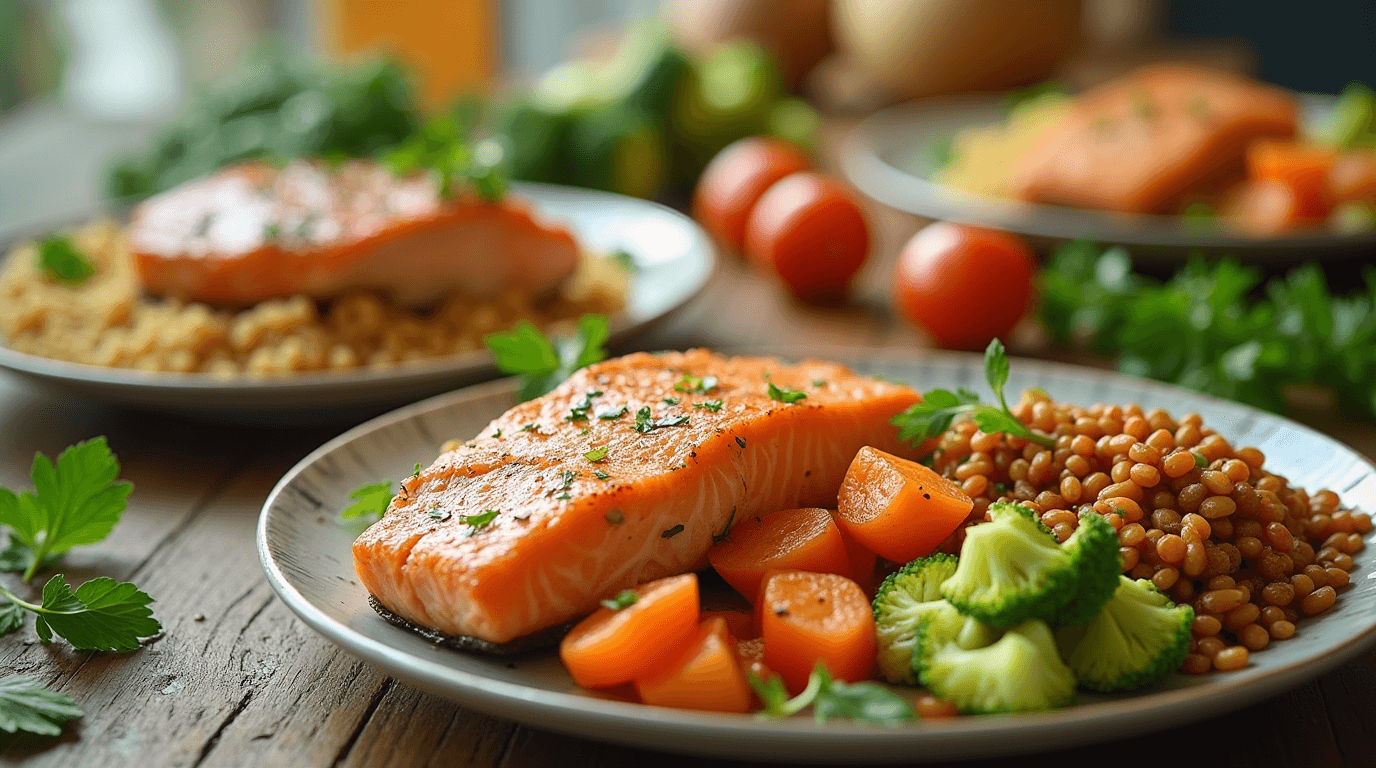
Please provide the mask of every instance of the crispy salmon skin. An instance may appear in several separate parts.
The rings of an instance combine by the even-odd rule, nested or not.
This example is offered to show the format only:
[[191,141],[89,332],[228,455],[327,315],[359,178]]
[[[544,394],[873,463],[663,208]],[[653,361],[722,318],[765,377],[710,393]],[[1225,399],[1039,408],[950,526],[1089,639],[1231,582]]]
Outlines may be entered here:
[[921,399],[913,389],[860,376],[839,365],[811,360],[791,367],[771,358],[728,358],[702,350],[657,355],[638,353],[582,369],[548,395],[517,405],[465,444],[440,456],[429,468],[405,482],[383,517],[353,543],[355,569],[366,587],[384,607],[410,621],[445,632],[501,644],[588,613],[607,595],[643,582],[704,567],[709,547],[728,533],[734,521],[787,508],[836,505],[838,491],[849,464],[862,446],[908,455],[889,419]]

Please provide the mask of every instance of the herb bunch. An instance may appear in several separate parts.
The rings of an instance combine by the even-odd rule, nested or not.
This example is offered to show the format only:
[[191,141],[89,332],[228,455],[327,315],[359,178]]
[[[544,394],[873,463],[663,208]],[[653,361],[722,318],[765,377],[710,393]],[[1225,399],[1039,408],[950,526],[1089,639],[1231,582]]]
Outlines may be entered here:
[[1054,341],[1117,355],[1119,371],[1173,383],[1273,411],[1282,411],[1296,388],[1317,386],[1331,394],[1340,413],[1367,419],[1376,418],[1376,270],[1368,269],[1362,290],[1347,296],[1333,296],[1318,265],[1309,263],[1263,284],[1261,271],[1227,258],[1210,264],[1201,257],[1192,257],[1178,274],[1164,284],[1132,273],[1128,252],[1081,241],[1058,248],[1041,276],[1041,317]]

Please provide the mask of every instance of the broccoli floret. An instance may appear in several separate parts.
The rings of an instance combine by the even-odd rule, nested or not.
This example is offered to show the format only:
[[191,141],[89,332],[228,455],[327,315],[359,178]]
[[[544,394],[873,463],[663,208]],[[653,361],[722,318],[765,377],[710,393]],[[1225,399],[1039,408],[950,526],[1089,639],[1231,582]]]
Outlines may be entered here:
[[927,678],[932,657],[939,650],[951,644],[967,651],[989,646],[1000,638],[1002,631],[971,617],[966,616],[944,599],[924,604],[924,612],[915,629],[916,636],[911,659],[911,678],[925,685],[929,684]]
[[1093,512],[1086,512],[1080,515],[1078,528],[1062,546],[1078,564],[1078,578],[1073,596],[1056,617],[1058,626],[1084,624],[1094,619],[1118,587],[1122,564],[1117,533],[1103,517]]
[[1085,625],[1065,627],[1057,632],[1057,642],[1062,655],[1085,688],[1105,692],[1133,690],[1151,685],[1178,669],[1188,651],[1194,614],[1190,605],[1174,605],[1148,580],[1133,580],[1121,575],[1114,593],[1095,619]]
[[1051,630],[1044,621],[1032,619],[1007,630],[995,641],[982,647],[966,648],[956,641],[936,648],[927,659],[921,680],[935,696],[955,702],[961,712],[974,714],[1036,711],[1069,705],[1075,700],[1076,678],[1071,669],[1061,660]]
[[911,671],[912,656],[918,627],[936,604],[943,604],[940,591],[941,584],[955,572],[957,565],[957,557],[940,553],[914,560],[892,574],[880,585],[872,604],[875,618],[879,668],[889,682],[914,684],[916,680]]
[[942,586],[942,595],[962,612],[996,627],[1011,627],[1032,618],[1050,620],[1074,597],[1084,551],[1064,549],[1054,535],[1024,506],[996,501],[989,509],[990,522],[968,528],[956,572]]

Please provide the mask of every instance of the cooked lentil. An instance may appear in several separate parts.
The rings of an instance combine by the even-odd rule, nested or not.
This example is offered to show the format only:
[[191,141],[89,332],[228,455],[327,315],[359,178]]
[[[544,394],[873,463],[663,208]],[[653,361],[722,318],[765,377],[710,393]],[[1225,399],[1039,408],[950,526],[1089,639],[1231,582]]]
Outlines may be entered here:
[[1342,508],[1338,494],[1326,489],[1311,494],[1264,468],[1265,456],[1256,447],[1234,447],[1193,413],[1176,419],[1160,408],[1144,414],[1138,405],[1080,407],[1052,402],[1044,393],[1028,391],[1012,412],[1031,428],[1056,438],[1052,449],[1022,438],[979,432],[970,422],[955,423],[941,439],[932,463],[936,470],[963,483],[976,503],[964,526],[942,545],[945,551],[958,553],[966,527],[983,522],[990,502],[1019,501],[1032,508],[1062,542],[1074,532],[1080,514],[1090,511],[1103,515],[1118,531],[1123,572],[1135,578],[1147,578],[1176,602],[1191,604],[1195,611],[1194,639],[1180,671],[1192,674],[1239,669],[1247,665],[1250,653],[1294,636],[1299,619],[1329,610],[1351,581],[1352,556],[1366,546],[1361,535],[1372,531],[1371,515]]

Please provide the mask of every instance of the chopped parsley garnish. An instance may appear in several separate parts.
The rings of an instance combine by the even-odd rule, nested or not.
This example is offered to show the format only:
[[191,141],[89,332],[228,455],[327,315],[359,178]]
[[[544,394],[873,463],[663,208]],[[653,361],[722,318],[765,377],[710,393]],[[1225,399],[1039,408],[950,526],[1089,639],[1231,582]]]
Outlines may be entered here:
[[495,439],[501,437],[502,433],[502,429],[496,429],[491,437]]
[[807,397],[806,393],[798,390],[781,389],[771,381],[767,383],[767,392],[770,399],[788,404],[793,404]]
[[681,402],[681,399],[677,397],[667,397],[662,399],[663,403],[670,406],[677,405]]
[[642,433],[649,433],[655,429],[683,425],[689,423],[689,417],[685,415],[675,416],[666,416],[656,420],[652,418],[650,408],[646,406],[639,409],[636,414],[635,430]]
[[666,530],[661,533],[661,538],[668,539],[672,538],[682,532],[686,527],[682,524],[678,524]]
[[1002,344],[997,338],[988,345],[985,355],[985,373],[987,382],[998,398],[999,406],[982,404],[977,394],[960,387],[954,393],[943,389],[931,390],[923,395],[923,402],[914,405],[891,419],[891,423],[899,428],[899,439],[914,444],[939,436],[947,430],[957,416],[968,414],[979,429],[986,433],[1002,433],[1023,438],[1050,447],[1055,446],[1054,438],[1034,432],[1014,416],[1007,406],[1003,391],[1009,375],[1009,363]]
[[614,598],[600,601],[602,605],[614,611],[623,609],[637,603],[639,596],[634,590],[627,589],[620,592]]
[[833,680],[823,664],[819,662],[812,673],[805,689],[797,697],[789,698],[781,677],[776,675],[764,681],[751,671],[749,682],[765,706],[760,716],[767,718],[781,718],[794,714],[811,705],[816,722],[822,723],[834,718],[896,726],[916,719],[916,714],[910,701],[873,682],[849,683]]
[[553,497],[557,500],[571,500],[571,494],[565,492]]
[[592,408],[592,398],[599,396],[603,393],[599,390],[591,390],[586,392],[582,400],[573,406],[571,410],[570,415],[565,418],[569,421],[586,421]]
[[624,514],[618,509],[613,509],[605,514],[604,517],[610,525],[620,525],[624,523],[625,519]]
[[595,470],[594,475],[597,479],[602,480],[606,480],[610,478],[610,475],[601,470]]
[[1209,462],[1207,458],[1198,452],[1191,452],[1195,463],[1196,467],[1201,468],[1205,468],[1208,466]]
[[497,509],[489,509],[473,515],[459,516],[459,521],[472,527],[468,535],[470,536],[478,530],[483,529],[495,520],[499,513]]
[[814,379],[810,382],[814,388],[819,388],[827,385],[827,381],[823,379]]
[[573,481],[578,475],[577,471],[563,470],[560,474],[561,485],[557,486],[556,490],[566,490],[571,488]]
[[417,462],[414,465],[414,469],[411,478],[417,478],[420,476],[422,467],[421,463]]
[[696,377],[685,375],[674,387],[675,391],[697,394],[708,394],[719,386],[718,380],[716,376]]
[[96,273],[95,265],[74,247],[70,239],[62,236],[49,236],[39,242],[38,262],[40,271],[49,279],[70,285],[81,285]]
[[632,255],[627,251],[623,249],[617,249],[611,253],[610,258],[627,272],[635,273],[638,269],[634,262]]
[[534,422],[524,424],[521,428],[521,431],[525,431],[538,432],[538,424]]
[[614,407],[606,406],[602,408],[598,408],[593,414],[600,420],[615,420],[626,414],[629,409],[623,405],[618,407]]
[[497,367],[505,373],[519,376],[523,384],[518,397],[523,401],[532,399],[552,390],[576,371],[606,357],[604,346],[609,334],[609,321],[605,315],[589,315],[580,317],[577,337],[553,343],[533,324],[523,320],[511,331],[489,334],[484,337],[484,342],[495,358]]
[[585,436],[591,432],[590,427],[583,427],[578,434],[581,436]]
[[428,516],[436,520],[442,521],[447,520],[451,517],[451,513],[447,510],[443,510],[437,505],[429,507]]
[[583,454],[584,457],[587,461],[595,463],[601,461],[606,458],[608,451],[608,446],[600,446],[602,447],[595,448]]
[[700,403],[694,404],[692,408],[701,409],[705,409],[715,413],[720,411],[723,406],[723,400],[710,400]]

